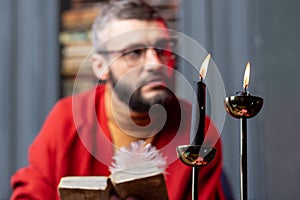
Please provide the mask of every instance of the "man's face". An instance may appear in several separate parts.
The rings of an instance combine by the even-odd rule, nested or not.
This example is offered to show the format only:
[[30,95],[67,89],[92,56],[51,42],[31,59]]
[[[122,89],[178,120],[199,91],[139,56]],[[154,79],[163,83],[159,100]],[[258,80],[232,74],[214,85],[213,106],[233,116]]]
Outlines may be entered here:
[[[110,26],[107,33],[109,37],[117,36],[116,39],[108,43],[107,50],[109,52],[116,52],[109,55],[110,64],[109,69],[109,82],[113,87],[119,99],[129,105],[132,110],[139,112],[144,112],[148,110],[150,106],[158,103],[164,105],[171,101],[173,96],[170,90],[172,88],[174,59],[172,61],[172,55],[168,49],[170,49],[170,40],[168,32],[164,24],[160,21],[123,20],[121,21],[113,21]],[[152,48],[157,46],[157,49]],[[125,34],[124,32],[129,32]]]

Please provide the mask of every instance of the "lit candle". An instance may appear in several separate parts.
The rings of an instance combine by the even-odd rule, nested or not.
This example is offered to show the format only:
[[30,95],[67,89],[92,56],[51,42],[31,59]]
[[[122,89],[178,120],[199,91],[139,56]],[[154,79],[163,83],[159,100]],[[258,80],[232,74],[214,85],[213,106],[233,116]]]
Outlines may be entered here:
[[196,102],[193,102],[192,111],[192,119],[190,135],[190,144],[195,145],[202,145],[204,140],[205,124],[205,110],[206,104],[205,106],[206,100],[206,85],[203,81],[205,78],[211,55],[209,53],[206,58],[204,60],[202,64],[200,69],[199,76],[200,80],[196,81],[193,82],[193,88],[196,94],[197,100]]
[[248,62],[246,66],[245,73],[244,73],[243,88],[245,92],[247,92],[248,84],[249,86],[250,72],[250,63]]
[[250,63],[248,62],[245,69],[243,83],[243,91],[237,92],[237,95],[241,96],[246,95],[250,95],[250,92],[249,94],[248,90],[250,75]]
[[226,110],[229,114],[235,118],[240,119],[240,200],[248,200],[247,171],[247,136],[248,138],[247,131],[247,119],[255,116],[260,110],[263,104],[263,99],[259,97],[255,96],[251,96],[247,89],[248,89],[250,76],[250,65],[251,64],[247,63],[244,75],[243,86],[243,91],[237,92],[237,95],[228,97],[225,98],[225,106]]

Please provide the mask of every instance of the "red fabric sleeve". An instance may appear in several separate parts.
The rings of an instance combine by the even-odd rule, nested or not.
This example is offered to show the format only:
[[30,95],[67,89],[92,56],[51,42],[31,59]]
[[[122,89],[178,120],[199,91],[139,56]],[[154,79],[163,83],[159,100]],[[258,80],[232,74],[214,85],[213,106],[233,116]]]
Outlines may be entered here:
[[[95,120],[93,117],[95,112],[94,100],[95,96],[94,89],[89,92],[75,97],[65,98],[59,101],[52,109],[44,123],[38,135],[29,148],[29,162],[28,166],[21,169],[14,174],[11,179],[11,183],[13,190],[11,198],[13,200],[25,199],[54,200],[59,199],[57,187],[62,176],[70,176],[109,175],[108,167],[95,159],[89,150],[94,148],[92,145],[88,150],[85,144],[94,144],[95,139],[92,137],[93,135]],[[76,98],[76,104],[81,110],[75,110],[76,116],[74,113],[74,98]],[[80,134],[88,136],[84,141],[79,135],[78,129]],[[103,113],[100,118],[105,118]],[[78,118],[75,121],[74,115]]]

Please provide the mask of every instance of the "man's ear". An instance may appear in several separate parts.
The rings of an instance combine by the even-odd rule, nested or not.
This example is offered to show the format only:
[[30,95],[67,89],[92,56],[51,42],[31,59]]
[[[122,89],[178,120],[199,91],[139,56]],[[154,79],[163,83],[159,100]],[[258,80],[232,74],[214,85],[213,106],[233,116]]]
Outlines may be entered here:
[[92,68],[94,73],[99,80],[108,80],[108,75],[107,62],[105,58],[101,55],[94,53],[91,58]]

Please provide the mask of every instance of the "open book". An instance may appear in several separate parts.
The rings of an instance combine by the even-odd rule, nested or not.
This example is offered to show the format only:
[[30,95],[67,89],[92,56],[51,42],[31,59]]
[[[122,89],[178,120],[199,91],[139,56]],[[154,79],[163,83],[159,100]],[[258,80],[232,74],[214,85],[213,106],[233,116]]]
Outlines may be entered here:
[[115,161],[110,169],[111,173],[110,177],[98,176],[77,176],[63,177],[60,182],[58,188],[61,200],[108,200],[111,193],[115,193],[123,199],[129,196],[133,196],[141,200],[167,200],[168,198],[164,174],[165,166],[165,160],[157,150],[149,144],[145,146],[140,142],[132,144],[130,148],[122,148],[116,152],[114,159]]

